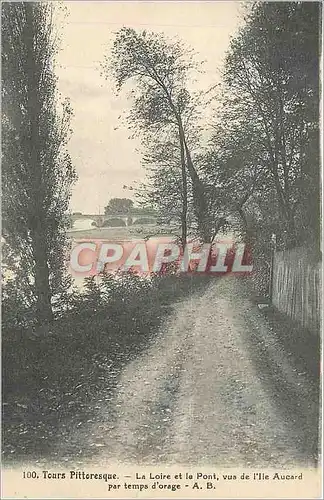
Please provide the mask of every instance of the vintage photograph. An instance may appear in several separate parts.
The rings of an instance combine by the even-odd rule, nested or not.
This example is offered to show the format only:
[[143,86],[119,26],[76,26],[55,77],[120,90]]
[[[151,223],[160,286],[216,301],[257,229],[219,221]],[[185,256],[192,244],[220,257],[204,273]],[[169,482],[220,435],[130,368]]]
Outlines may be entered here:
[[[322,292],[321,200],[321,98],[322,2],[308,1],[133,1],[2,1],[1,8],[2,150],[2,469],[20,471],[21,488],[39,480],[86,480],[87,468],[119,466],[158,467],[161,473],[155,477],[133,476],[129,494],[140,497],[146,480],[156,480],[156,490],[173,489],[165,472],[172,465],[202,470],[177,493],[203,496],[217,481],[230,479],[225,470],[274,471],[269,479],[276,485],[294,481],[297,492],[304,471],[321,469],[321,314]],[[122,481],[118,494],[128,485]]]

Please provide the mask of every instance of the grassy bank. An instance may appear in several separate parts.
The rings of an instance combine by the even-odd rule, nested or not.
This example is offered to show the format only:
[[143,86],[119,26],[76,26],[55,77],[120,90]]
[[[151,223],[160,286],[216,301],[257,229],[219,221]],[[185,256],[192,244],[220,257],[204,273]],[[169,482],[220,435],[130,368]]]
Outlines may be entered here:
[[57,456],[55,443],[65,441],[67,446],[61,446],[67,456],[82,456],[90,450],[73,448],[70,437],[78,427],[97,418],[95,404],[102,391],[108,398],[112,397],[123,366],[143,351],[154,339],[160,325],[169,315],[175,302],[180,301],[190,294],[199,292],[211,280],[207,275],[179,276],[170,275],[160,276],[149,281],[126,273],[116,280],[109,276],[103,280],[99,286],[92,280],[88,281],[85,292],[72,295],[67,310],[51,325],[45,328],[28,327],[11,329],[7,322],[3,334],[3,348],[2,352],[3,374],[3,456],[5,463],[24,460],[66,459]]
[[90,229],[70,230],[68,232],[69,237],[77,240],[80,239],[103,239],[113,241],[135,239],[141,239],[151,237],[169,236],[170,237],[177,235],[178,231],[162,225],[160,226],[149,224],[145,225],[135,225],[123,227],[100,227],[102,228],[95,227]]

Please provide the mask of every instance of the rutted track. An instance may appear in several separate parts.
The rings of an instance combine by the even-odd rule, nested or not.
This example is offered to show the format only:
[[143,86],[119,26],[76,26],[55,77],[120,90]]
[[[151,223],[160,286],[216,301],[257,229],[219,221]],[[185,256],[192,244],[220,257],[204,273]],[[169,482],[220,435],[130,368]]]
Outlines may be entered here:
[[316,427],[318,410],[317,391],[306,373],[297,373],[292,359],[277,344],[271,329],[260,312],[250,301],[238,279],[229,276],[212,284],[202,296],[194,296],[175,307],[174,313],[161,330],[155,343],[139,358],[126,367],[119,382],[114,403],[114,420],[103,405],[101,410],[102,424],[91,429],[90,435],[101,442],[100,454],[95,458],[100,464],[114,462],[145,464],[171,463],[228,467],[232,466],[285,467],[315,465],[317,450],[317,436]]

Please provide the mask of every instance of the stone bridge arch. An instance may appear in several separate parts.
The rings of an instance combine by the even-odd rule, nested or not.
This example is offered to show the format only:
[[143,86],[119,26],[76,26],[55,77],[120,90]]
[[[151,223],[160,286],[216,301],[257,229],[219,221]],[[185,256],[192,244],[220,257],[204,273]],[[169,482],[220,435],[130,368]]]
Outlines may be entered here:
[[[134,225],[138,221],[146,219],[152,221],[151,223],[156,223],[157,217],[150,214],[144,214],[146,213],[136,215],[128,214],[120,214],[122,215],[116,214],[103,215],[93,214],[81,214],[75,213],[71,215],[72,229],[74,224],[78,220],[86,219],[94,221],[98,227],[103,227],[105,222],[111,220],[116,219],[120,219],[124,224],[126,226]],[[123,225],[119,226],[123,228]]]

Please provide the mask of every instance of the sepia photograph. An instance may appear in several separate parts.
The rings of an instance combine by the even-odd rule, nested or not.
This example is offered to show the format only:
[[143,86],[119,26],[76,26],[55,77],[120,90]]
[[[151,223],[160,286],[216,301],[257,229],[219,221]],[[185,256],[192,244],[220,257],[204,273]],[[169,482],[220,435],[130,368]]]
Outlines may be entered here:
[[2,114],[1,201],[2,304],[1,309],[2,379],[1,452],[3,498],[321,498],[322,477],[322,87],[322,1],[62,1],[1,1],[1,110]]

